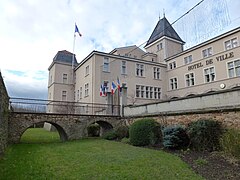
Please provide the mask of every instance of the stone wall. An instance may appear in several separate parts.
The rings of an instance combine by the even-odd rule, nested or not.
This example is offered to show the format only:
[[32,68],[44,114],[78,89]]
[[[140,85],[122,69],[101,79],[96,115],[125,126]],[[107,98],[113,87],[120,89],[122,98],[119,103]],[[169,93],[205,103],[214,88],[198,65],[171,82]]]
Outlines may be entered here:
[[232,128],[236,128],[240,129],[240,88],[236,88],[234,89],[230,89],[203,95],[200,95],[192,97],[181,98],[170,101],[166,101],[160,102],[153,104],[140,105],[136,106],[128,106],[124,107],[124,114],[126,119],[126,123],[130,124],[134,121],[145,117],[151,117],[155,119],[162,124],[168,125],[171,124],[179,124],[186,125],[193,121],[203,118],[214,119],[221,122],[226,127]]
[[0,71],[0,154],[2,154],[7,146],[8,134],[8,113],[9,115],[8,109],[9,103],[9,99],[5,85]]
[[222,111],[224,110],[215,111],[201,112],[183,113],[167,114],[167,113],[159,115],[146,116],[142,116],[125,118],[126,122],[126,124],[131,125],[133,122],[143,118],[149,117],[154,119],[158,122],[163,125],[169,125],[178,124],[186,126],[187,125],[191,122],[196,121],[200,119],[212,119],[221,122],[224,127],[229,128],[233,128],[240,129],[240,112],[239,108],[234,110],[228,110]]

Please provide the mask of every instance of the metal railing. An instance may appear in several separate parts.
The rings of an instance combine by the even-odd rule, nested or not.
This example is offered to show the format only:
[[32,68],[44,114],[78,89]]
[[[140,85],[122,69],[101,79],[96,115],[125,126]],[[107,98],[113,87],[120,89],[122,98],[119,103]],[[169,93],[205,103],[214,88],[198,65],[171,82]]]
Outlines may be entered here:
[[120,106],[118,105],[109,104],[91,103],[74,102],[64,101],[56,101],[39,99],[35,99],[21,98],[11,97],[10,100],[10,105],[13,112],[20,112],[41,113],[45,113],[64,114],[68,114],[89,115],[110,115],[119,116],[120,114]]

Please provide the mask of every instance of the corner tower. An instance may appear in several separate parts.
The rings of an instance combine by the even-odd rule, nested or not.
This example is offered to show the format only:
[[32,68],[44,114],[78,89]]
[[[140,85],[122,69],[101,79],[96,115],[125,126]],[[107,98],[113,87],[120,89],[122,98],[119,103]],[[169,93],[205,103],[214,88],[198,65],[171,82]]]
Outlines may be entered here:
[[61,51],[58,51],[58,52],[53,59],[53,61],[49,68],[48,67],[49,72],[48,93],[48,98],[49,100],[62,101],[74,101],[74,68],[78,65],[75,55],[65,50]]
[[157,54],[157,61],[160,62],[164,62],[164,59],[181,52],[183,51],[183,46],[185,42],[181,39],[177,33],[165,17],[161,19],[160,18],[155,28],[146,44],[144,48],[145,48],[147,52]]

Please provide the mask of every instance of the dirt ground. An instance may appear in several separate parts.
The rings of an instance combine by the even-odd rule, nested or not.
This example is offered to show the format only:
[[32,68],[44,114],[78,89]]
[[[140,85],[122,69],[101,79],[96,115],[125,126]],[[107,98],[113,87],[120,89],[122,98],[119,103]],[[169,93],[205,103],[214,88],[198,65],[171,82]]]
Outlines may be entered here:
[[219,152],[205,152],[185,151],[172,151],[166,150],[166,151],[174,154],[177,155],[184,161],[191,166],[191,167],[196,173],[201,175],[203,177],[208,180],[227,180],[225,179],[234,180],[240,180],[240,160],[226,156]]

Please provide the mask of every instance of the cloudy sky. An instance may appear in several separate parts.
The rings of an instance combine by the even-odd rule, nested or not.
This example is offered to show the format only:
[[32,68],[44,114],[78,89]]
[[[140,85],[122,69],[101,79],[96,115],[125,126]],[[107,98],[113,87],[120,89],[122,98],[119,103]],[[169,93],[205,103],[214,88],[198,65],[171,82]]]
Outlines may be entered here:
[[[163,8],[169,23],[173,22],[201,0],[148,0],[62,0],[0,0],[0,40],[1,48],[0,69],[10,96],[14,97],[47,98],[48,68],[58,50],[64,50],[73,51],[73,43],[74,27],[75,21],[83,37],[76,37],[75,53],[79,62],[93,50],[109,52],[116,47],[131,45],[139,45],[148,40],[160,16],[163,17]],[[240,17],[239,13],[240,1],[232,0],[205,0],[202,4],[180,21],[175,24],[176,28],[179,28],[179,33],[183,40],[195,41],[188,39],[189,35],[185,30],[181,30],[183,26],[196,23],[196,19],[201,16],[201,21],[206,23],[204,30],[200,25],[197,32],[198,38],[194,40],[206,39],[206,34],[213,36],[231,29],[240,25]],[[209,17],[213,19],[221,17],[215,27]],[[206,14],[207,12],[212,14]]]

